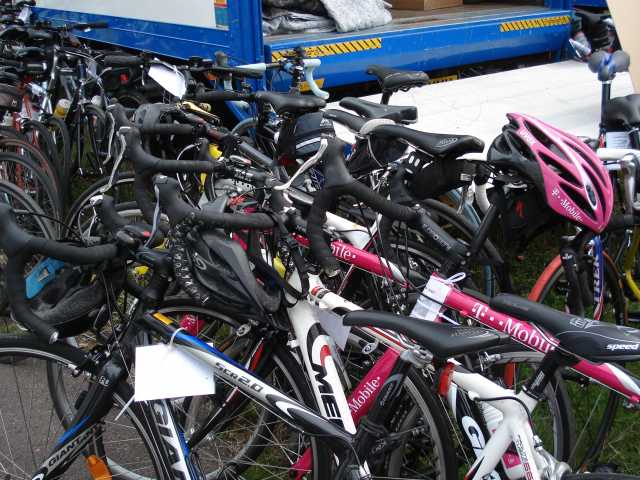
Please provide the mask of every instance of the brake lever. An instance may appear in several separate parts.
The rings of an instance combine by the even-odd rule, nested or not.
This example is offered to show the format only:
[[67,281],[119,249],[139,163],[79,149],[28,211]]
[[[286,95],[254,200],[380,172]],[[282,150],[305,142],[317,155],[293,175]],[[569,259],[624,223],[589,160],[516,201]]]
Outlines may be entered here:
[[289,189],[294,181],[305,172],[318,163],[322,157],[328,145],[327,139],[323,138],[320,145],[318,152],[306,161],[287,182],[281,185],[273,187],[275,190],[279,190],[281,191]]

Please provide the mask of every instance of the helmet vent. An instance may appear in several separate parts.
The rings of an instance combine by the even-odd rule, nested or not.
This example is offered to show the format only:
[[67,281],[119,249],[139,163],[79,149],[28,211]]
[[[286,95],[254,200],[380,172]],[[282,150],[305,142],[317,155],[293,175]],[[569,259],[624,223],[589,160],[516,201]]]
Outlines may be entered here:
[[581,181],[568,171],[565,165],[560,164],[557,160],[552,157],[541,151],[538,156],[543,160],[545,164],[552,168],[556,174],[569,183],[577,188],[582,188]]

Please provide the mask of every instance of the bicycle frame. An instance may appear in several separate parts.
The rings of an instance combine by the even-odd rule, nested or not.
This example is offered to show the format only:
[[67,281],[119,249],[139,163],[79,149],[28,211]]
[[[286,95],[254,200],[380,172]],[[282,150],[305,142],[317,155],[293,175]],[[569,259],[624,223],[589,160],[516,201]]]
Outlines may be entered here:
[[513,442],[515,446],[525,478],[537,479],[542,477],[541,472],[548,468],[553,468],[561,464],[543,450],[533,431],[527,411],[532,412],[539,402],[524,390],[515,395],[513,390],[506,389],[479,374],[470,372],[460,366],[457,362],[450,360],[445,368],[445,383],[440,386],[440,393],[447,395],[449,389],[454,385],[466,391],[471,399],[501,399],[486,402],[502,414],[502,421],[485,445],[481,445],[476,449],[477,458],[469,471],[465,476],[465,480],[479,480],[485,478],[495,478],[495,469],[504,457]]
[[[142,323],[170,343],[173,347],[181,350],[199,362],[206,362],[214,371],[216,376],[241,391],[292,426],[310,435],[328,437],[337,440],[331,444],[335,453],[342,455],[352,445],[354,437],[335,423],[327,420],[317,413],[280,392],[257,377],[245,367],[206,343],[173,327],[171,319],[158,312],[145,314],[133,321]],[[102,408],[106,403],[110,407],[115,386],[126,376],[126,370],[117,357],[104,364],[98,376],[98,380],[90,389],[84,402],[67,432],[60,439],[56,447],[32,478],[39,480],[57,477],[65,471],[73,461],[82,454],[84,448],[99,430],[99,423],[106,412]],[[152,410],[153,425],[149,425],[160,440],[157,444],[168,454],[161,456],[164,472],[171,478],[181,478],[187,480],[199,480],[204,478],[192,456],[183,434],[173,415],[170,401],[161,400],[144,403]]]

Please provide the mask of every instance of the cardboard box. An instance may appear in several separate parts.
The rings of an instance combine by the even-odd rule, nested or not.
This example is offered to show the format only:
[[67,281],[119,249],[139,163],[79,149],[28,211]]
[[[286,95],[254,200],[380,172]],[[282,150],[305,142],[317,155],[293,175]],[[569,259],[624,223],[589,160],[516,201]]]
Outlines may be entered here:
[[640,12],[640,3],[636,0],[608,0],[609,9],[612,14],[620,41],[623,48],[630,56],[631,60],[631,64],[629,69],[634,87],[636,93],[640,92],[640,34],[637,23],[638,15]]
[[394,9],[405,10],[430,10],[449,7],[463,6],[463,0],[391,0]]

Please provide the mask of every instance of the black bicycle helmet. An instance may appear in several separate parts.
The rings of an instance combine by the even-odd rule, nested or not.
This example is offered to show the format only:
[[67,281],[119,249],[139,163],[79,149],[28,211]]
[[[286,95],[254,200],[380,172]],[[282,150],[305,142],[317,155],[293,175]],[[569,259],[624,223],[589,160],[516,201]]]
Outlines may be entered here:
[[211,304],[225,311],[245,316],[260,316],[265,313],[274,313],[279,309],[282,297],[280,288],[269,288],[266,281],[264,286],[257,281],[246,254],[239,242],[232,239],[221,230],[208,228],[197,222],[187,219],[174,229],[173,241],[171,247],[175,275],[184,290],[192,297],[204,305]]

